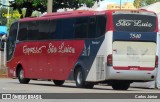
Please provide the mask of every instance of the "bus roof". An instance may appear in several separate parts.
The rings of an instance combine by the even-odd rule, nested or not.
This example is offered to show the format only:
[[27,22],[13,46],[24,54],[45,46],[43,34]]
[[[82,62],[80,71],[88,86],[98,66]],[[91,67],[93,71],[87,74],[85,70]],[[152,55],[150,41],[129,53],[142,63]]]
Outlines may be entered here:
[[116,10],[112,9],[114,10],[106,10],[106,12],[128,12],[126,11],[134,13],[138,12],[136,13],[140,12],[138,13],[142,12],[151,13],[156,15],[156,13],[152,11],[145,10],[141,9],[136,9],[130,10],[132,9],[128,10],[130,9],[117,9],[119,10],[115,9]]
[[53,19],[64,18],[77,17],[90,16],[95,15],[96,12],[94,11],[82,10],[78,10],[76,11],[72,11],[62,12],[50,13],[40,17],[30,17],[22,19],[20,19],[20,22],[27,21],[40,20]]
[[75,11],[60,12],[52,13],[50,13],[40,17],[31,17],[25,18],[18,20],[21,22],[29,21],[44,20],[53,19],[64,18],[79,17],[88,16],[97,15],[108,14],[106,13],[121,12],[125,11],[128,12],[126,11],[133,13],[138,13],[143,12],[155,14],[154,12],[143,10],[112,10],[98,11],[81,10],[77,10]]

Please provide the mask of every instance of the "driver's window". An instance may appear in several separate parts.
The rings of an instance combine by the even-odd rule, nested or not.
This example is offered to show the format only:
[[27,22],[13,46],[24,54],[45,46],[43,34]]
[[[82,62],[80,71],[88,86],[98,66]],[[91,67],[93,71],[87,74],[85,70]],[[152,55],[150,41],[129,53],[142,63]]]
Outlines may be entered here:
[[9,36],[7,42],[7,60],[10,60],[12,58],[15,48],[15,44],[17,36],[18,23],[17,22],[13,24],[12,25],[10,29]]
[[8,40],[13,43],[16,41],[17,33],[18,23],[17,22],[13,24],[12,25],[10,29],[9,35],[9,39]]

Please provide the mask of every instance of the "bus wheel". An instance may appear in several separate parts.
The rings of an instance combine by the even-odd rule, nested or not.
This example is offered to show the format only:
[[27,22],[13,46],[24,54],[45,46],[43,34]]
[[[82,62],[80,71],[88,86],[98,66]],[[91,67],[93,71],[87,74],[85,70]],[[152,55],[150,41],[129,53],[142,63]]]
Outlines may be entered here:
[[53,81],[56,86],[60,86],[64,84],[65,80],[53,80]]
[[114,83],[113,85],[112,83],[112,88],[115,90],[126,90],[130,87],[130,83]]
[[18,71],[18,79],[20,83],[24,84],[28,84],[30,80],[31,79],[25,78],[24,77],[24,72],[22,68],[21,67]]
[[85,88],[84,74],[81,67],[77,69],[76,70],[75,75],[76,87],[81,88]]

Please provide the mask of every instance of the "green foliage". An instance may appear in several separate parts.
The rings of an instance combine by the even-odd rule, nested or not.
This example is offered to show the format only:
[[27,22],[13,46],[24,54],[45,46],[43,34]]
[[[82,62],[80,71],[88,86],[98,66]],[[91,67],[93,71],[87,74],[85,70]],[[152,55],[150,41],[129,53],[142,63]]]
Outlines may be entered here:
[[95,1],[96,0],[53,0],[53,11],[57,11],[57,9],[64,8],[76,9],[82,6],[82,5],[86,5],[88,7],[92,7]]
[[23,3],[25,1],[23,0],[14,0],[18,3]]
[[143,2],[147,5],[149,5],[160,1],[160,0],[146,0]]
[[160,2],[160,0],[134,0],[134,6],[138,8],[141,7],[145,6],[158,2]]
[[[38,11],[42,12],[42,13],[47,11],[47,1],[49,0],[15,0],[11,2],[10,3],[10,11],[9,22],[7,25],[7,17],[6,17],[8,12],[7,5],[5,5],[1,4],[1,0],[0,1],[0,5],[5,6],[2,8],[0,8],[0,23],[1,21],[2,25],[5,25],[10,26],[14,21],[24,17],[28,17],[31,16],[33,11]],[[96,0],[53,0],[53,11],[56,11],[57,9],[64,8],[69,8],[76,9],[85,4],[86,5],[88,6],[86,7],[92,7],[95,1]],[[38,12],[37,12],[33,14],[33,16],[38,15]],[[17,16],[18,14],[22,15],[21,17]],[[1,14],[5,14],[5,16],[3,15],[3,18]],[[22,9],[25,8],[27,9]]]
[[[11,8],[12,6],[14,10],[17,9],[21,15],[22,13],[22,8],[26,8],[26,13],[25,17],[27,17],[31,16],[33,11],[38,11],[42,12],[42,13],[47,11],[47,1],[49,0],[15,0],[14,2],[10,2],[11,6]],[[85,4],[89,7],[93,6],[93,5],[95,1],[96,0],[53,0],[53,11],[57,11],[57,9],[64,8],[69,8],[76,9],[83,5],[84,4]]]
[[8,11],[7,8],[0,8],[0,21],[2,25],[6,25],[7,21],[6,17],[3,15],[8,13],[6,12]]
[[15,21],[20,19],[20,15],[22,14],[19,14],[18,10],[14,10],[10,13],[12,14],[10,18],[10,24],[11,24]]
[[87,7],[92,7],[93,6],[95,1],[91,0],[85,0],[85,5],[86,3]]
[[134,0],[134,5],[137,9],[138,8],[142,6],[142,0]]
[[39,5],[47,6],[47,0],[33,0],[33,4],[32,2],[33,6],[35,6],[35,7]]
[[[8,12],[8,8],[4,7],[0,8],[0,19],[1,17],[0,22],[3,24],[1,25],[5,25],[9,27],[13,22],[19,19],[20,19],[20,15],[18,11],[17,10],[13,10],[11,7],[9,10],[9,15]],[[9,17],[9,20],[6,19]]]

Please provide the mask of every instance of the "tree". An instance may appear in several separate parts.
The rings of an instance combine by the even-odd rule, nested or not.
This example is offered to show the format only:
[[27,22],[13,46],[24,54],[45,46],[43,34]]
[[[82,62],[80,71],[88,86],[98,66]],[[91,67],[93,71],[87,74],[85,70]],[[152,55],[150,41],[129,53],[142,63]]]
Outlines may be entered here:
[[145,4],[148,5],[155,3],[160,1],[160,0],[146,0]]
[[5,16],[3,15],[7,14],[7,9],[5,8],[0,8],[0,21],[2,25],[6,25],[7,24],[7,20]]
[[[18,10],[21,15],[22,13],[22,8],[26,8],[26,13],[24,17],[30,17],[33,11],[39,11],[43,13],[44,12],[46,12],[47,8],[47,0],[13,0],[15,1],[11,1],[10,4],[11,4],[10,7],[13,7],[14,10],[18,9],[16,10]],[[89,7],[90,7],[94,4],[94,0],[53,0],[53,11],[57,11],[57,9],[64,8],[69,8],[76,9],[84,4],[85,4]],[[22,15],[21,18],[23,17]]]
[[134,6],[137,8],[144,6],[146,6],[160,1],[160,0],[134,0]]
[[134,0],[134,6],[137,8],[141,7],[142,3],[142,0]]
[[13,10],[17,10],[20,12],[18,13],[22,15],[21,18],[23,18],[23,15],[22,8],[26,8],[26,12],[24,17],[28,17],[31,16],[32,12],[36,10],[43,12],[47,11],[46,10],[46,6],[47,0],[17,0],[13,1],[10,1],[10,7],[13,7]]
[[[1,25],[5,25],[9,27],[13,22],[19,19],[20,19],[20,15],[18,11],[17,10],[9,9],[9,15],[8,13],[8,9],[6,7],[2,7],[1,9],[0,7],[0,21]],[[7,24],[7,19],[9,16],[9,21]]]

